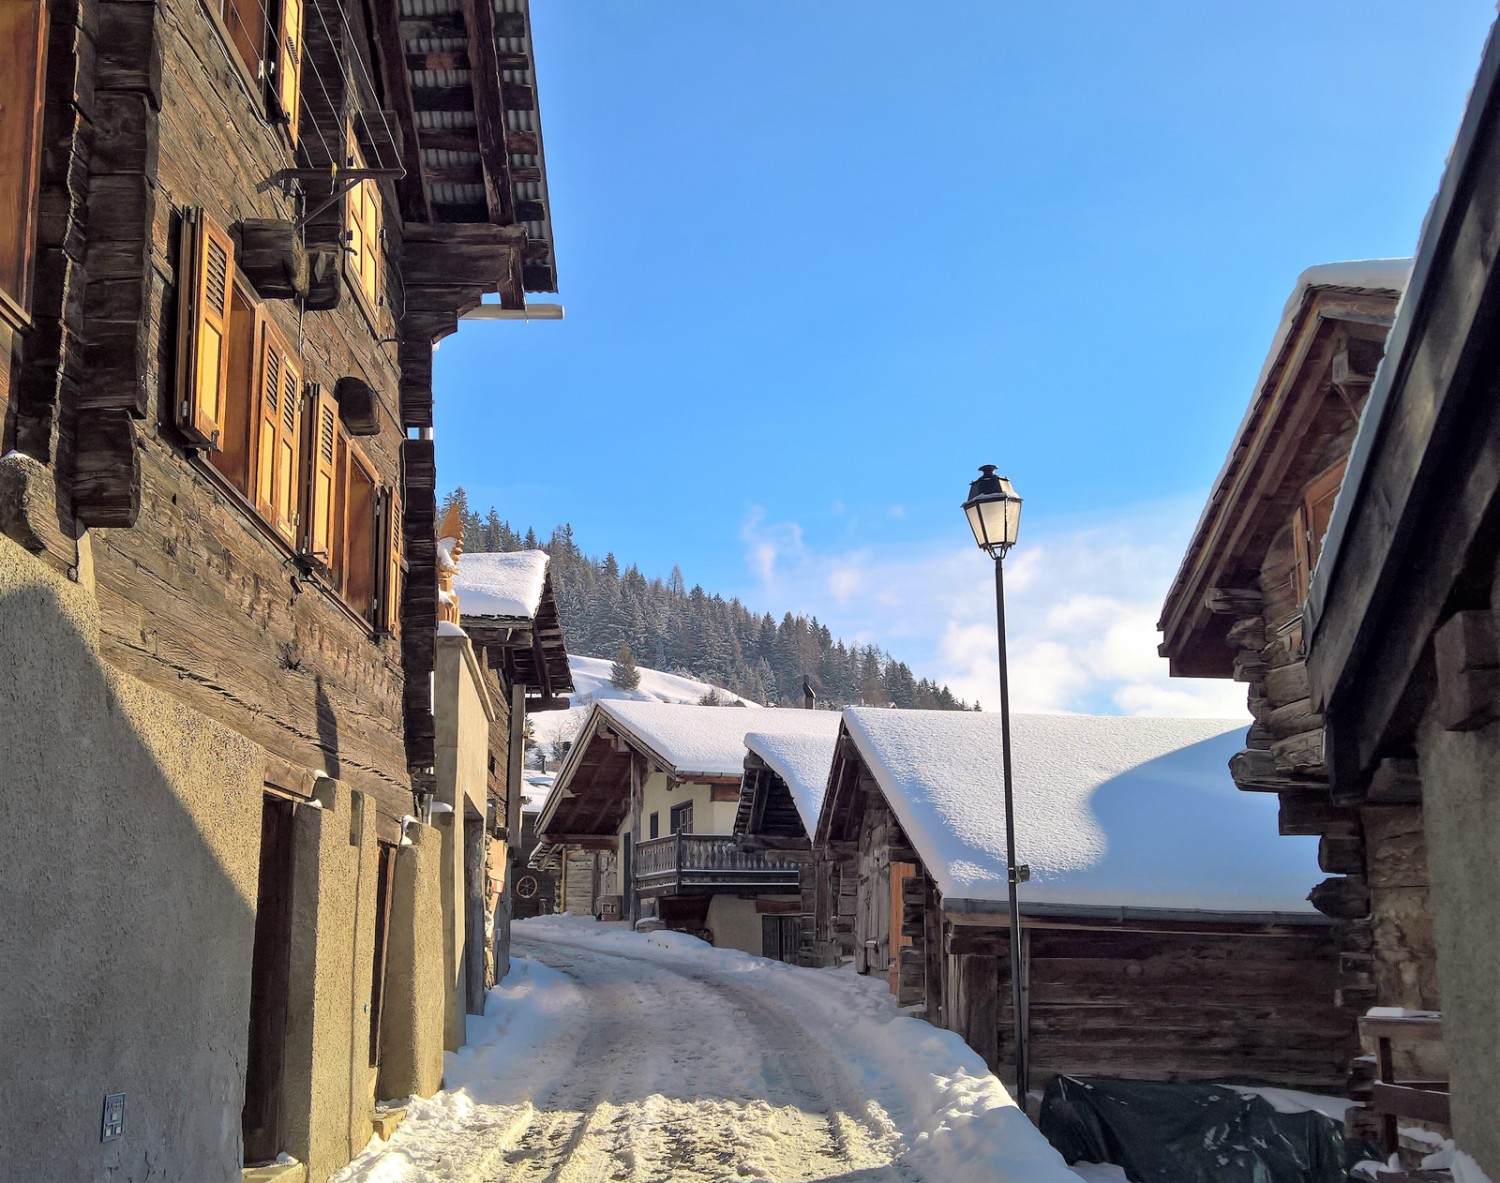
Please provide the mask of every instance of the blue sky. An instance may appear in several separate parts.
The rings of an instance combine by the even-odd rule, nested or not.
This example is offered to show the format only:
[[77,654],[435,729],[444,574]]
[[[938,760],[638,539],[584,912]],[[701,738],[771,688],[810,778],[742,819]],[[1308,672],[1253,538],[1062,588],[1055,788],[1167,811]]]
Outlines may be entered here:
[[[675,561],[689,579],[763,609],[816,611],[839,634],[875,639],[925,673],[978,693],[994,677],[986,560],[960,552],[968,537],[957,505],[977,464],[996,462],[1027,499],[1017,582],[1022,706],[1122,710],[1235,709],[1237,689],[1166,681],[1147,626],[1240,416],[1294,277],[1312,262],[1410,254],[1451,144],[1494,8],[1487,0],[1405,3],[933,3],[737,0],[638,4],[534,0],[533,17],[564,323],[468,324],[437,353],[439,480],[521,526],[571,521],[581,546],[664,575]],[[1094,620],[1063,653],[1054,646],[1080,616]]]

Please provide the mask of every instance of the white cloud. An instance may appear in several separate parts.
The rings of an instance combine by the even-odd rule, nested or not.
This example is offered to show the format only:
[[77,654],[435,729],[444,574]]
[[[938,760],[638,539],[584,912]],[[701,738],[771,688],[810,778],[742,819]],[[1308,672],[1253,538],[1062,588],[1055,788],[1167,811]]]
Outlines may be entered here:
[[[1169,678],[1166,661],[1158,656],[1155,620],[1201,503],[1196,497],[1112,510],[1087,522],[1040,523],[1027,532],[1005,565],[1011,697],[1014,710],[1245,717],[1245,688],[1230,682]],[[823,553],[808,545],[796,523],[768,523],[756,512],[742,530],[759,587],[744,591],[746,600],[816,615],[839,637],[873,640],[909,664],[915,673],[948,684],[957,696],[999,707],[993,564],[973,547],[948,542]]]

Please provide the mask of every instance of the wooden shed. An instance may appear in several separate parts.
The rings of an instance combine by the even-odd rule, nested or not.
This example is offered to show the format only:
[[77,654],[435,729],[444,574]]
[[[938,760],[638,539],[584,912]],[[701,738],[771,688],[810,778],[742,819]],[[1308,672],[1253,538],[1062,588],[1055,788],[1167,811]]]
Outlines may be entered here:
[[[1326,1088],[1341,1084],[1355,1038],[1330,997],[1335,964],[1327,921],[1302,898],[1316,843],[1276,840],[1273,801],[1236,792],[1224,764],[1242,742],[1240,728],[1223,720],[1022,716],[1013,720],[1018,857],[1031,871],[1021,890],[1024,1022],[1034,1090],[1058,1073],[1172,1080],[1242,1075],[1286,1085]],[[1012,1072],[1014,1055],[999,717],[990,714],[848,708],[818,821],[817,938],[834,960],[852,959],[862,973],[890,975],[898,1000],[965,1038],[996,1071]]]

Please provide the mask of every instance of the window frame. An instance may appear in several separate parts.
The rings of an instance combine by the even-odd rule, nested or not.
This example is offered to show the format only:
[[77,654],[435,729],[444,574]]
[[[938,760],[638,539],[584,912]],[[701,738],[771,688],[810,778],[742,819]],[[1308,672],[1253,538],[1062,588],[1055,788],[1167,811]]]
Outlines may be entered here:
[[[342,253],[342,272],[347,286],[353,293],[372,330],[378,332],[385,258],[384,245],[382,237],[385,218],[385,203],[377,181],[369,178],[353,186],[346,192],[343,204],[344,222],[344,249]],[[352,129],[346,129],[346,168],[363,169],[368,167],[366,158]],[[362,261],[367,254],[373,259],[372,291],[367,292],[364,285]],[[373,234],[367,219],[354,213],[356,202],[373,206]],[[353,247],[356,221],[358,223],[360,248],[356,251]]]
[[[275,26],[266,28],[257,69],[253,69],[241,54],[223,11],[233,0],[200,0],[200,7],[207,17],[225,55],[261,123],[277,130],[294,151],[298,142],[298,127],[306,29],[306,6],[304,0],[271,0],[277,5]],[[286,10],[291,3],[297,5],[300,22],[295,44],[297,49],[297,110],[285,112],[281,99],[280,80],[282,43]]]
[[[17,31],[25,34],[22,60],[29,68],[24,70],[12,68],[6,71],[6,77],[19,83],[17,98],[22,112],[29,104],[30,112],[20,127],[20,150],[17,174],[19,199],[15,215],[15,291],[10,290],[6,277],[0,277],[0,319],[22,328],[30,325],[35,276],[37,221],[38,217],[49,20],[48,10],[44,0],[29,0],[25,3],[16,3],[15,11],[25,14],[18,18]],[[27,31],[20,24],[28,15],[34,23]],[[29,90],[22,81],[29,78]]]
[[[249,373],[220,382],[218,412],[227,421],[233,409],[245,417],[241,468],[221,463],[220,431],[209,441],[190,424],[197,411],[198,335],[203,322],[202,301],[179,291],[179,324],[174,362],[177,378],[170,419],[181,433],[189,461],[221,491],[256,531],[294,561],[310,581],[325,591],[338,609],[373,637],[398,634],[399,628],[386,627],[391,565],[407,569],[400,539],[391,537],[391,513],[401,505],[399,483],[385,484],[379,468],[354,441],[341,419],[335,419],[336,451],[332,549],[326,563],[305,552],[306,528],[302,518],[310,513],[310,450],[319,443],[314,428],[320,385],[310,379],[307,364],[237,265],[237,247],[224,229],[201,208],[184,212],[178,285],[199,285],[198,253],[212,239],[230,247],[228,308],[243,306],[244,312],[225,321],[220,353],[227,365],[242,354],[248,354]],[[278,352],[277,423],[285,424],[287,364],[296,372],[295,425],[289,446],[279,426],[273,429],[269,504],[262,505],[261,455],[266,427],[264,387],[268,348]],[[363,610],[350,599],[348,549],[355,531],[369,538],[371,554],[365,577],[370,591],[370,604]],[[355,471],[368,488],[369,522],[350,525],[349,487]],[[293,469],[289,476],[283,469],[289,455]],[[230,396],[241,401],[236,410]]]
[[[691,799],[671,806],[669,816],[670,833],[674,835],[681,833],[690,835],[694,833],[693,827],[694,817],[694,803]],[[685,817],[686,827],[682,824]]]
[[[1347,468],[1347,455],[1323,469],[1306,483],[1293,514],[1293,579],[1298,605],[1305,604],[1310,587],[1311,578],[1321,553],[1332,511]],[[1322,515],[1322,530],[1316,534],[1320,511],[1324,506],[1327,513]]]

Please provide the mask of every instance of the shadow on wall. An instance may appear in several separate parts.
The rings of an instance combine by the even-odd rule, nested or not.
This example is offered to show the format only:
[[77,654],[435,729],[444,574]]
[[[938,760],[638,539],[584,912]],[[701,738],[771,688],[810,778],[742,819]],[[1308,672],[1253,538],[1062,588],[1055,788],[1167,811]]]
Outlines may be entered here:
[[[257,746],[161,693],[108,669],[98,656],[97,610],[92,593],[54,573],[8,539],[0,536],[0,889],[11,911],[0,931],[0,1179],[238,1180],[264,754]],[[105,1095],[125,1093],[123,1137],[101,1142],[101,1116]]]
[[326,776],[337,781],[341,775],[339,753],[338,720],[324,687],[321,675],[315,675],[315,700],[316,722],[319,746],[324,753]]

